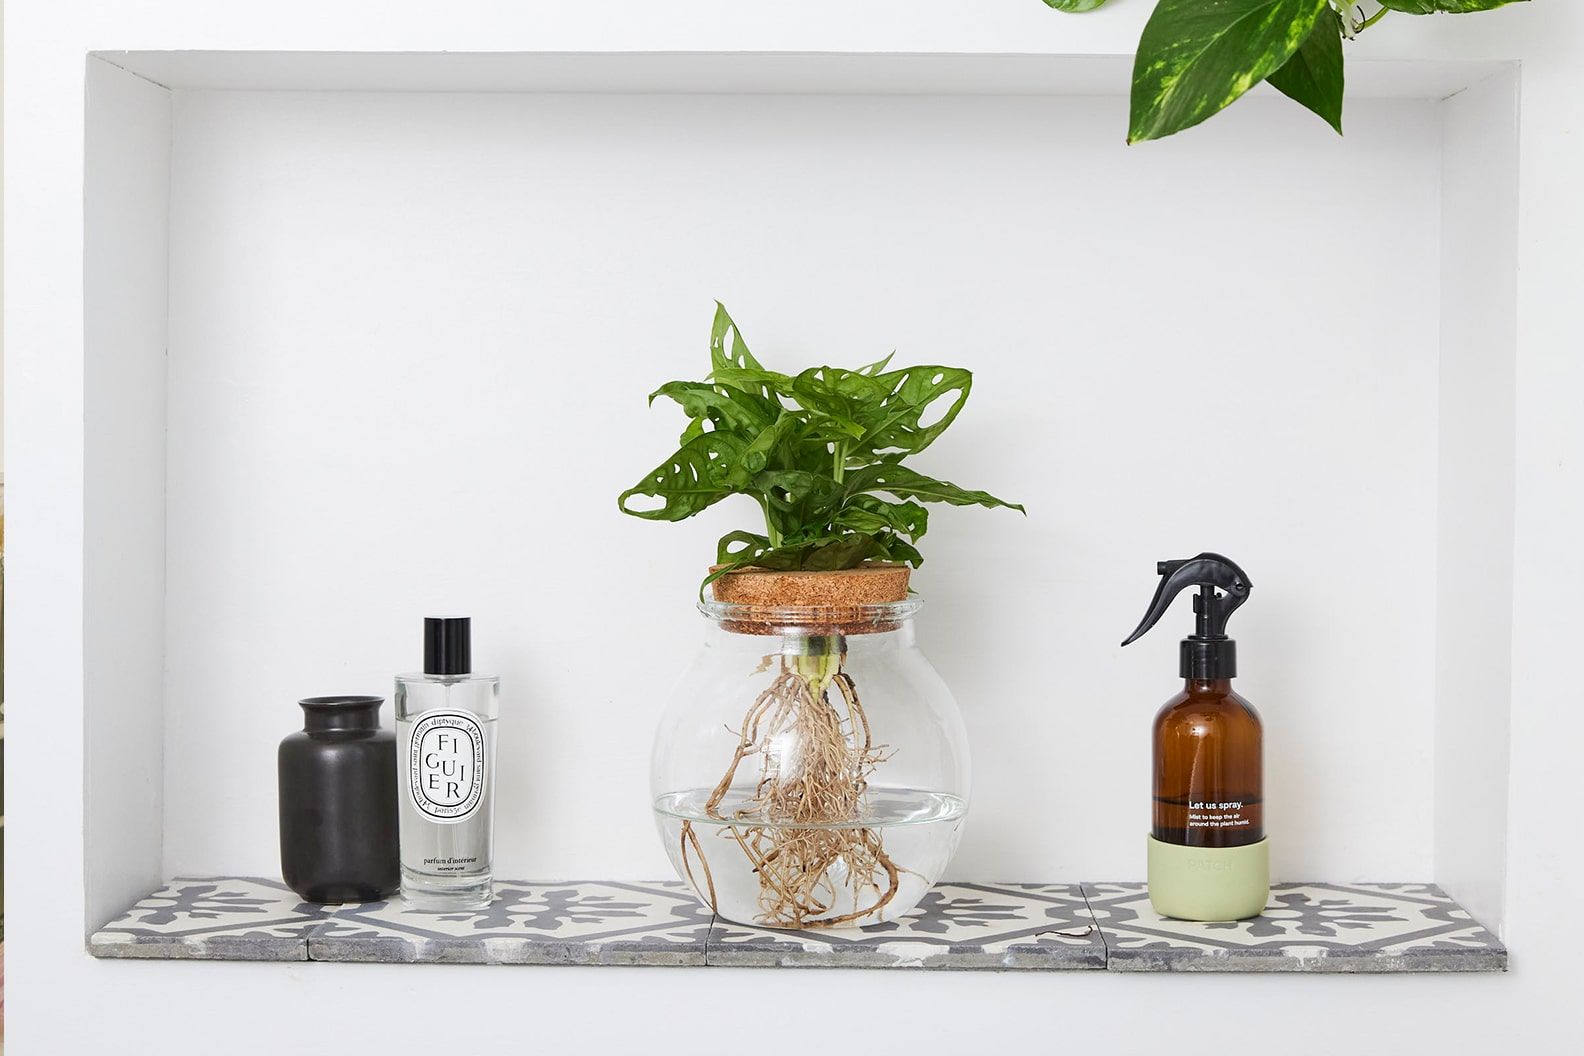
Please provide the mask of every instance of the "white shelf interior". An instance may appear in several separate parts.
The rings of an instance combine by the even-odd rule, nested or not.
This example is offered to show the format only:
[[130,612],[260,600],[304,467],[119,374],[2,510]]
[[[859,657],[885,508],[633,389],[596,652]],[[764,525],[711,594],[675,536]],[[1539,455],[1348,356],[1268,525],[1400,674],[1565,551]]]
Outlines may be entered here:
[[496,861],[505,876],[640,878],[667,873],[647,810],[648,739],[665,694],[700,637],[690,598],[718,534],[753,515],[733,502],[685,526],[650,525],[618,515],[614,496],[671,451],[679,416],[643,399],[661,381],[702,375],[712,297],[729,304],[759,357],[778,368],[883,355],[973,367],[977,385],[964,416],[922,468],[1026,502],[1031,516],[943,509],[927,538],[920,637],[964,705],[977,765],[972,815],[953,876],[1134,878],[1142,875],[1149,717],[1173,688],[1181,609],[1140,645],[1118,649],[1153,590],[1153,561],[1217,548],[1249,568],[1256,590],[1236,622],[1245,691],[1267,719],[1267,820],[1279,879],[1436,880],[1494,930],[1503,926],[1512,583],[1517,70],[1501,63],[1359,63],[1344,140],[1274,96],[1248,99],[1191,137],[1125,148],[1125,57],[253,54],[146,52],[89,57],[86,206],[86,926],[92,929],[173,874],[275,873],[274,744],[296,725],[299,696],[387,690],[391,673],[417,663],[418,618],[437,609],[475,616],[478,660],[505,675]]

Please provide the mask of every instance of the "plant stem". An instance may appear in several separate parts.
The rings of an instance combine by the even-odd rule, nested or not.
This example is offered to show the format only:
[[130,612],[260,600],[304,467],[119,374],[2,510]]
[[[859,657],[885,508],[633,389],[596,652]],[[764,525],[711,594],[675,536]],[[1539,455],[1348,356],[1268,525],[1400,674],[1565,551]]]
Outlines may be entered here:
[[[1352,30],[1353,34],[1363,31],[1378,22],[1389,12],[1389,8],[1381,7],[1376,13],[1355,22],[1349,17],[1348,21],[1352,23]],[[1362,12],[1362,8],[1355,6],[1353,10]]]
[[846,642],[841,635],[810,635],[796,640],[793,652],[793,665],[799,676],[807,683],[814,698],[818,700],[836,674],[841,670],[842,658],[846,651]]
[[848,446],[846,441],[836,441],[834,445],[833,460],[833,478],[837,484],[843,483],[845,472],[845,462]]
[[771,548],[778,548],[781,544],[781,533],[772,519],[768,499],[763,495],[757,492],[752,495],[760,505],[765,519],[767,539]]

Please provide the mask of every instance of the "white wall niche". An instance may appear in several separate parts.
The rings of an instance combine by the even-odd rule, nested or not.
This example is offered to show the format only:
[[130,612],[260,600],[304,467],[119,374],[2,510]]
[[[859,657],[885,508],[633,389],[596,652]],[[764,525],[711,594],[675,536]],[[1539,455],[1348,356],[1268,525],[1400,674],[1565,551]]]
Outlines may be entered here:
[[735,506],[679,527],[620,518],[613,496],[669,450],[677,419],[642,396],[664,379],[701,374],[711,297],[727,301],[762,359],[784,366],[884,353],[972,366],[977,390],[953,434],[922,465],[1029,503],[1031,517],[945,509],[927,539],[921,635],[964,705],[978,766],[972,817],[953,876],[1051,880],[1141,876],[1148,719],[1173,686],[1180,609],[1140,645],[1116,648],[1147,602],[1154,559],[1222,548],[1251,570],[1256,594],[1237,619],[1246,691],[1267,718],[1269,822],[1280,879],[1437,880],[1496,931],[1504,928],[1513,585],[1518,78],[1513,63],[1380,61],[1357,64],[1344,140],[1276,97],[1251,97],[1191,136],[1124,148],[1126,56],[101,52],[88,58],[85,278],[84,931],[174,874],[275,872],[274,747],[311,693],[387,691],[391,673],[417,663],[417,618],[436,608],[474,614],[480,659],[507,677],[497,865],[504,876],[642,878],[667,874],[645,807],[651,720],[699,631],[689,596],[716,534],[750,514]]
[[[165,500],[116,508],[129,522],[121,551],[106,549],[113,532],[101,519],[115,492],[89,466],[113,466],[117,425],[126,426],[124,443],[144,445],[153,415],[131,414],[120,424],[89,409],[121,406],[106,356],[125,353],[126,395],[144,408],[170,386],[135,385],[143,336],[125,320],[84,319],[86,306],[107,304],[92,279],[115,273],[141,283],[157,280],[145,254],[127,251],[118,262],[98,240],[84,240],[85,152],[101,160],[107,111],[84,107],[85,58],[136,52],[157,101],[163,91],[401,88],[407,92],[686,89],[594,68],[588,55],[612,55],[611,65],[637,56],[674,56],[716,79],[721,64],[757,69],[782,55],[834,55],[818,72],[794,75],[801,87],[876,92],[881,67],[926,58],[912,90],[959,96],[1000,92],[1072,93],[1074,106],[1111,106],[1113,118],[1085,130],[1044,119],[1040,131],[1066,149],[1044,178],[1076,194],[1077,176],[1104,170],[1081,144],[1103,141],[1132,167],[1188,179],[1189,154],[1239,161],[1244,174],[1335,140],[1319,122],[1279,99],[1249,99],[1203,127],[1159,146],[1120,150],[1129,59],[1152,4],[1117,0],[1097,12],[1072,18],[1028,0],[811,0],[792,6],[750,0],[692,0],[685,6],[618,0],[391,0],[374,10],[352,0],[6,0],[7,915],[6,1041],[18,1052],[96,1052],[126,1038],[159,1037],[164,1051],[181,1054],[319,1049],[509,1051],[527,1038],[541,1044],[694,1054],[726,1041],[734,1020],[711,1009],[810,1010],[831,1033],[923,1052],[1023,1047],[1056,1036],[1066,1046],[1154,1052],[1164,1044],[1196,1054],[1250,1039],[1277,1039],[1292,1054],[1333,1053],[1363,1039],[1407,1052],[1561,1046],[1578,960],[1570,930],[1556,908],[1568,904],[1584,862],[1570,839],[1571,782],[1584,715],[1572,702],[1584,561],[1575,526],[1584,521],[1584,421],[1576,394],[1584,387],[1584,318],[1576,310],[1584,157],[1576,135],[1578,101],[1584,97],[1584,6],[1539,2],[1474,16],[1411,18],[1394,15],[1349,46],[1350,152],[1374,150],[1360,115],[1378,99],[1370,79],[1383,69],[1479,69],[1508,76],[1521,61],[1523,98],[1514,144],[1478,118],[1462,155],[1464,173],[1517,174],[1511,683],[1462,714],[1467,727],[1436,723],[1437,736],[1463,732],[1429,756],[1436,789],[1435,822],[1422,795],[1410,795],[1417,819],[1403,828],[1404,858],[1423,859],[1425,834],[1463,821],[1502,824],[1506,853],[1473,839],[1467,865],[1505,872],[1503,932],[1514,952],[1509,972],[1484,976],[1372,978],[712,971],[704,1008],[697,973],[538,968],[528,975],[457,967],[163,963],[159,967],[92,959],[83,948],[85,888],[106,911],[137,885],[119,894],[105,877],[144,870],[161,873],[152,841],[187,839],[126,775],[150,774],[162,788],[166,766],[145,749],[164,745],[156,729],[165,676],[131,668],[117,679],[116,655],[100,635],[119,560],[154,566],[140,547],[154,526],[163,534]],[[1115,398],[1100,383],[1111,366],[1164,357],[1096,341],[1073,321],[1058,328],[1023,303],[1003,305],[1023,327],[1013,348],[989,345],[997,360],[1044,350],[1035,323],[1070,336],[1069,346],[1094,353],[1073,381],[1075,412],[1045,414],[1035,434],[1064,460],[1061,501],[1041,496],[1042,486],[1009,490],[1041,510],[1027,524],[1039,562],[1018,568],[1054,607],[1116,567],[1116,612],[1094,612],[1092,633],[1051,608],[1044,648],[1093,658],[1098,671],[1074,667],[1086,680],[1068,695],[1104,682],[1103,707],[1090,707],[1098,748],[1078,748],[1060,731],[1048,751],[1014,751],[1038,742],[1073,712],[1059,701],[1031,728],[1006,716],[1033,716],[1060,688],[1044,683],[1015,698],[982,695],[974,625],[949,618],[981,595],[951,569],[972,542],[1011,546],[1018,523],[988,514],[942,517],[921,585],[932,600],[923,627],[933,654],[961,690],[980,754],[975,823],[963,856],[978,871],[1011,857],[996,817],[1076,796],[1033,820],[1015,874],[1071,875],[1078,853],[1126,865],[1116,875],[1136,874],[1143,778],[1135,768],[1146,715],[1170,666],[1170,634],[1161,655],[1108,654],[1143,606],[1124,604],[1124,592],[1135,589],[1136,565],[1181,538],[1170,506],[1151,508],[1151,535],[1085,499],[1097,493],[1099,472],[1072,453],[1098,447],[1112,426],[1069,438],[1084,416],[1083,399],[1108,401],[1129,424],[1157,407],[1144,375]],[[1271,667],[1244,677],[1277,731],[1291,788],[1316,771],[1324,780],[1301,802],[1284,792],[1286,847],[1300,855],[1342,859],[1385,880],[1381,827],[1356,825],[1359,800],[1318,801],[1337,788],[1334,770],[1365,770],[1372,761],[1333,750],[1343,739],[1288,714],[1314,715],[1313,698],[1296,695],[1279,673],[1289,662],[1292,618],[1278,600],[1291,590],[1320,591],[1307,570],[1296,586],[1271,578],[1287,562],[1253,550],[1234,551],[1255,571],[1263,599],[1242,640]],[[817,288],[796,301],[783,291],[707,290],[726,297],[772,357],[900,346],[903,356],[981,347],[950,327],[925,331],[941,317],[940,296],[850,312],[840,294]],[[647,567],[658,600],[686,590],[715,524],[666,532],[637,523],[621,538],[656,567]],[[552,827],[536,845],[537,859],[512,871],[541,875],[569,857],[611,875],[658,868],[651,833],[632,826],[630,848],[601,833],[569,854]],[[982,362],[976,410],[970,411],[958,460],[931,464],[993,488],[1008,485],[1001,477],[969,473],[1010,409],[994,380],[1011,372]],[[1435,632],[1416,653],[1418,671],[1460,659],[1455,684],[1465,693],[1499,680],[1501,634],[1455,639]],[[635,392],[677,363],[694,370],[696,311],[680,295],[672,317],[642,306],[657,360],[631,379]],[[1464,567],[1461,583],[1446,583],[1443,555],[1429,575],[1444,585],[1430,622],[1467,612],[1500,613],[1502,571]],[[1461,195],[1451,189],[1453,164],[1440,163],[1439,189],[1414,177],[1438,212],[1502,214],[1507,179],[1476,181]],[[1446,404],[1452,372],[1438,364],[1436,415],[1484,414],[1502,439],[1501,376],[1493,379],[1494,410],[1479,395],[1478,373]],[[1423,687],[1401,699],[1370,698],[1389,717],[1411,714],[1415,721],[1368,725],[1346,718],[1358,738],[1395,739],[1429,728]],[[1475,271],[1459,286],[1459,298],[1491,299],[1489,319],[1498,320],[1503,239],[1461,257]],[[1453,107],[1479,74],[1417,90],[1399,84],[1378,101]],[[1485,796],[1505,752],[1480,719],[1505,721],[1511,696],[1509,809]],[[574,709],[558,701],[532,729],[549,745],[573,744]],[[1217,1029],[1183,1030],[1183,1017],[1159,1014],[1186,1004],[1237,1008]],[[1424,788],[1426,761],[1416,735],[1386,765],[1406,769],[1400,787]],[[469,67],[466,76],[444,73],[430,84],[413,74],[352,75],[352,65]],[[1393,253],[1358,265],[1370,282],[1418,284]],[[1441,428],[1425,429],[1443,502],[1441,465],[1458,462],[1480,441],[1444,451]],[[1317,314],[1312,330],[1368,333],[1363,316],[1342,309]],[[1084,523],[1114,522],[1126,536],[1110,551],[1085,548]],[[954,80],[939,68],[965,54],[1005,72]],[[660,445],[673,431],[659,414],[624,403],[621,411],[654,431],[645,435]],[[123,189],[147,204],[119,214],[154,218],[164,198],[136,179]],[[1364,208],[1347,221],[1307,222],[1304,233],[1357,237]],[[766,1055],[806,1047],[803,1033],[755,1035]],[[1457,889],[1454,856],[1433,851],[1435,873],[1472,903],[1467,884]],[[238,802],[238,825],[274,825],[258,803]],[[1149,330],[1129,303],[1113,339]],[[1051,84],[1017,85],[1020,63],[1064,72],[1040,75]],[[410,663],[408,646],[378,658],[382,683],[390,667]],[[1505,508],[1503,500],[1467,507],[1468,523]],[[1073,223],[1058,260],[1081,259]],[[262,79],[259,64],[287,62],[285,79]],[[123,658],[144,655],[135,634],[121,639]],[[734,93],[770,89],[716,80],[713,88]],[[274,741],[281,728],[271,719],[267,736],[239,728],[235,735]],[[1500,99],[1499,123],[1512,122],[1513,91]],[[84,337],[109,333],[121,343],[109,351]],[[1305,823],[1323,809],[1334,811],[1335,827]],[[123,602],[127,620],[148,613],[134,598]],[[1105,214],[1111,236],[1137,227]],[[1378,188],[1345,187],[1345,196],[1363,201]],[[141,61],[147,53],[170,56],[163,71]],[[1178,325],[1176,334],[1214,330],[1209,322]],[[1263,273],[1241,260],[1234,271],[1258,280]],[[141,119],[126,131],[140,142],[149,133]],[[183,647],[153,618],[173,655]],[[118,749],[129,758],[108,770],[105,756]],[[1447,257],[1444,227],[1436,231],[1437,253]],[[247,705],[226,711],[246,726]],[[154,493],[129,482],[133,501]],[[1436,314],[1458,297],[1436,296]],[[261,856],[271,831],[250,844]],[[485,66],[516,70],[508,76],[484,73]],[[1338,846],[1345,833],[1357,832],[1353,846]]]

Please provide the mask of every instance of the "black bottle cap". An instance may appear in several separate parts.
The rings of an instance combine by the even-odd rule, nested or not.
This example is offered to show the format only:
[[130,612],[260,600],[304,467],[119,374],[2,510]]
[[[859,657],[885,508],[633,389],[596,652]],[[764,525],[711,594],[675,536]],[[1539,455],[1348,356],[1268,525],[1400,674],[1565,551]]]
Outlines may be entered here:
[[1157,574],[1162,577],[1149,608],[1137,629],[1122,644],[1131,644],[1154,626],[1181,590],[1198,587],[1193,604],[1196,620],[1195,633],[1180,643],[1180,677],[1192,680],[1230,679],[1236,676],[1236,642],[1226,636],[1226,624],[1232,613],[1246,601],[1252,588],[1247,574],[1231,560],[1219,554],[1206,552],[1186,560],[1162,561],[1157,564]]
[[1236,641],[1230,638],[1214,639],[1203,639],[1192,637],[1180,641],[1179,677],[1196,681],[1211,681],[1236,678]]
[[434,675],[461,675],[471,673],[471,622],[469,617],[426,617],[424,639],[424,673]]

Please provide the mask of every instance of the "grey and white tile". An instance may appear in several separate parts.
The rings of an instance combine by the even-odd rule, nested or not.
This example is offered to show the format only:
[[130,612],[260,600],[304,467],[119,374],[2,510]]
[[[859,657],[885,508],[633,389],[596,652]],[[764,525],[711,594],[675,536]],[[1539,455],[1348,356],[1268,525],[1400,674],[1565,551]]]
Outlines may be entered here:
[[308,935],[328,917],[326,907],[303,902],[279,880],[259,878],[175,878],[89,938],[89,951],[96,957],[168,959],[306,960]]
[[497,883],[497,901],[477,912],[425,913],[397,901],[328,908],[302,902],[278,880],[255,878],[180,878],[165,885],[89,938],[94,956],[123,958],[384,961],[535,964],[634,964],[1068,970],[1326,972],[1500,971],[1508,959],[1503,944],[1437,887],[1425,884],[1278,884],[1264,913],[1253,920],[1220,924],[1169,920],[1152,912],[1144,884],[940,884],[900,922],[847,931],[781,931],[717,921],[680,882]]
[[1091,970],[1105,968],[1105,950],[1078,885],[941,883],[928,892],[919,906],[900,921],[856,929],[786,931],[718,921],[710,933],[708,963],[716,966]]
[[1434,884],[1277,884],[1262,915],[1242,922],[1200,923],[1164,918],[1151,908],[1144,883],[1085,883],[1083,889],[1106,944],[1109,968],[1120,971],[1376,972],[1497,971],[1506,969],[1507,955],[1504,945]]
[[530,883],[497,881],[495,899],[486,909],[438,913],[414,910],[400,900],[339,907],[309,939],[309,958],[318,961],[424,962],[577,965],[704,965],[706,942],[713,915],[694,898],[686,886],[676,881],[635,883],[605,882]]

